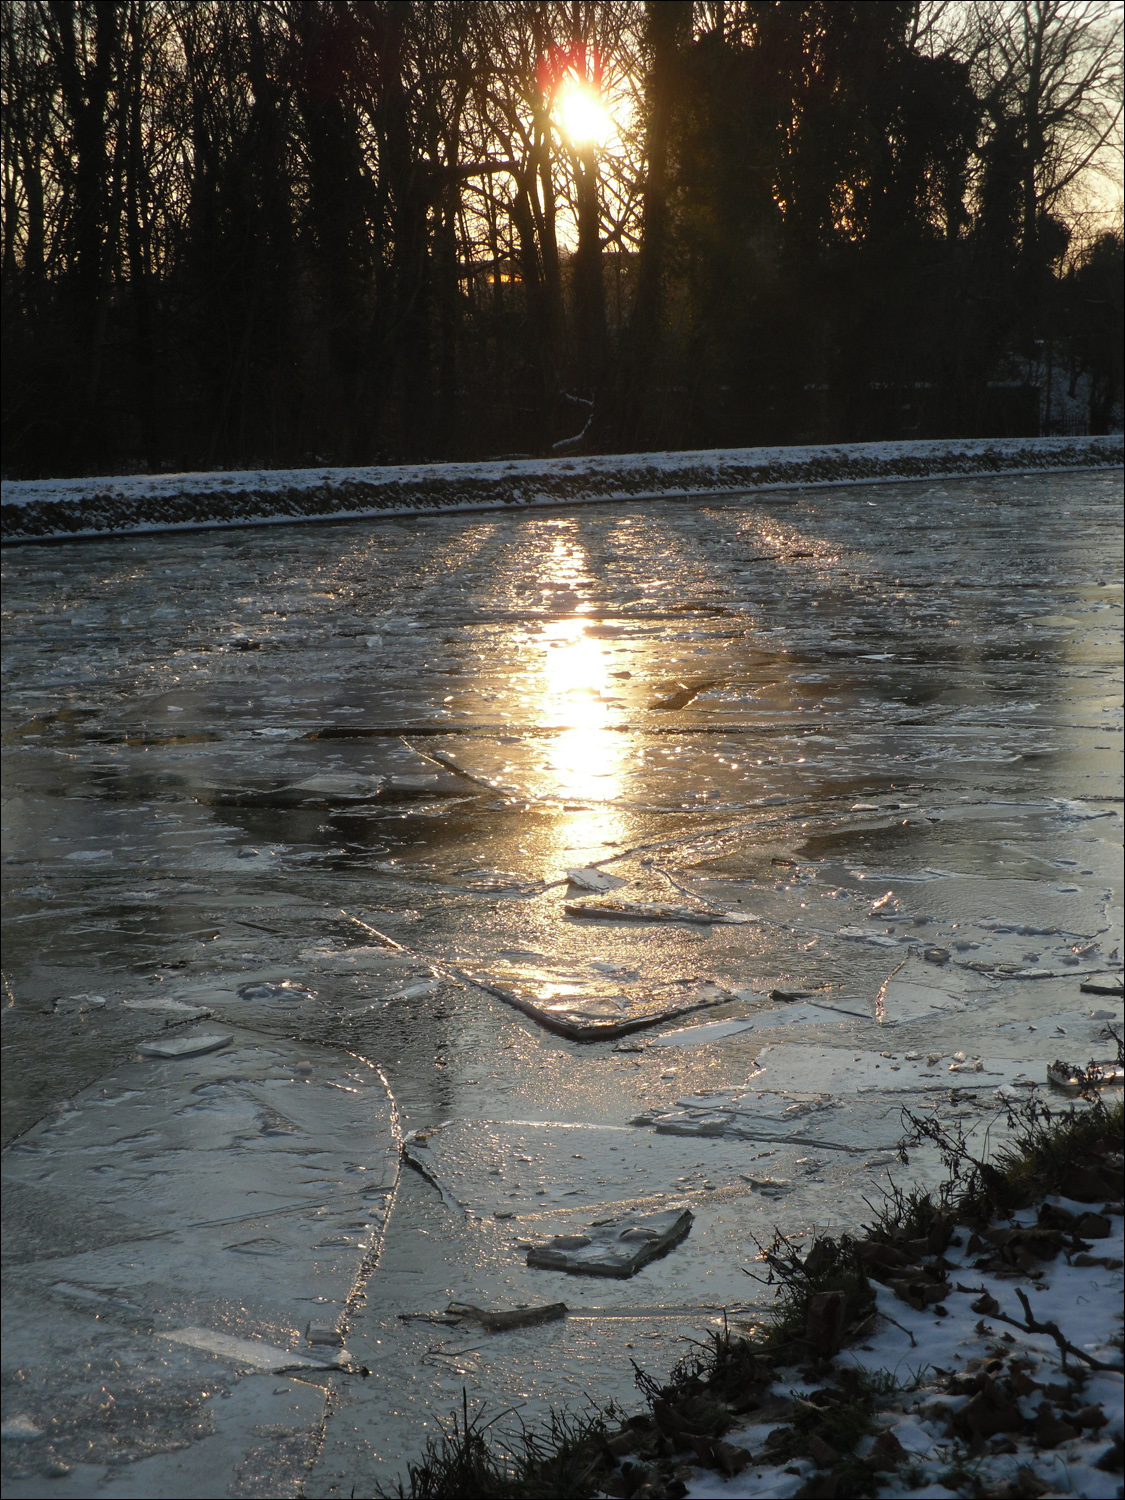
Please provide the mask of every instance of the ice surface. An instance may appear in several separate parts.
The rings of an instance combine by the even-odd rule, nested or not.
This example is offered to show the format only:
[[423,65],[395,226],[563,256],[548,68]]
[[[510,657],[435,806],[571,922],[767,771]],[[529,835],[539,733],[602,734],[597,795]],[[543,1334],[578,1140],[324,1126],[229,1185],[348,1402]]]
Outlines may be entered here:
[[[635,1400],[631,1358],[659,1378],[730,1309],[760,1295],[742,1270],[755,1238],[857,1228],[894,1172],[903,1108],[931,1110],[995,1146],[997,1097],[1026,1098],[1051,1062],[1110,1056],[1120,997],[1082,993],[1082,982],[1120,970],[1120,475],[1092,472],[786,492],[784,507],[746,495],[304,528],[125,538],[5,551],[5,1160],[38,1130],[72,1128],[143,1043],[193,1030],[236,1037],[222,1053],[130,1063],[129,1091],[178,1087],[198,1067],[231,1068],[248,1041],[277,1053],[288,1081],[214,1098],[149,1139],[151,1111],[110,1130],[138,1101],[98,1107],[104,1133],[60,1134],[47,1181],[10,1183],[4,1208],[19,1234],[5,1272],[8,1341],[32,1382],[4,1389],[5,1412],[60,1422],[63,1449],[132,1456],[113,1470],[77,1462],[61,1487],[164,1493],[225,1489],[244,1460],[261,1493],[285,1492],[237,1440],[243,1418],[290,1431],[272,1450],[285,1473],[323,1413],[321,1393],[161,1336],[188,1326],[310,1355],[302,1329],[337,1329],[369,1377],[330,1374],[338,1399],[308,1491],[325,1497],[383,1488],[462,1396],[538,1421],[548,1404]],[[605,1215],[662,1212],[681,1201],[696,1215],[689,1238],[625,1283],[606,1279],[566,1319],[502,1336],[400,1321],[412,1309],[576,1301],[572,1277],[526,1265],[525,1241],[570,1233]],[[381,1251],[336,1193],[365,1176],[368,1092],[330,1088],[367,1059],[384,1072],[408,1130],[445,1129],[409,1152],[430,1171],[403,1173]],[[569,869],[611,872],[629,898],[755,915],[738,925],[568,919]],[[270,1188],[268,1220],[183,1233],[206,1252],[178,1263],[179,1224],[259,1211],[237,1188]],[[288,1105],[297,1092],[354,1104],[323,1141]],[[365,1300],[343,1313],[336,1259],[365,1271]],[[119,1397],[111,1431],[87,1400],[104,1385]],[[940,1164],[912,1150],[909,1177],[932,1183]],[[673,711],[651,706],[702,682],[714,684]],[[152,1184],[152,1216],[139,1226],[127,1210]],[[644,1113],[690,1132],[628,1126]],[[110,496],[98,524],[128,521]],[[565,485],[594,499],[578,464]],[[699,998],[714,1009],[660,1021]],[[324,1232],[303,1215],[315,1191]]]
[[870,1017],[857,1010],[850,1010],[824,1002],[814,1004],[800,1003],[764,1008],[753,1014],[735,1020],[705,1023],[662,1034],[651,1039],[654,1046],[693,1047],[743,1034],[812,1026],[854,1033],[856,1022],[870,1022]]
[[[309,1308],[342,1316],[364,1259],[379,1242],[397,1173],[398,1147],[390,1101],[379,1074],[345,1054],[319,1048],[298,1052],[291,1043],[232,1031],[223,1051],[191,1049],[120,1065],[20,1139],[5,1153],[5,1355],[24,1371],[20,1394],[24,1411],[51,1431],[56,1450],[67,1456],[113,1461],[117,1452],[169,1451],[185,1441],[178,1414],[204,1403],[210,1382],[238,1380],[240,1370],[323,1369],[328,1362],[299,1349]],[[87,1440],[102,1380],[110,1379],[124,1413],[137,1400],[150,1415],[140,1451],[128,1424]],[[252,1428],[231,1432],[226,1484],[252,1442]],[[101,1480],[88,1480],[90,1494],[116,1493]]]
[[970,1095],[975,1101],[983,1090],[990,1105],[1000,1090],[1026,1090],[1046,1083],[1045,1072],[1010,1059],[975,1058],[959,1053],[952,1056],[859,1052],[807,1043],[777,1043],[764,1046],[758,1056],[758,1071],[746,1089],[728,1092],[716,1090],[679,1099],[675,1106],[647,1110],[634,1118],[634,1125],[652,1127],[661,1135],[753,1141],[774,1141],[853,1153],[893,1150],[902,1133],[902,1102],[939,1110]]
[[905,1053],[852,1052],[839,1046],[831,1048],[783,1043],[764,1047],[758,1057],[759,1074],[754,1078],[755,1089],[818,1089],[832,1094],[897,1093],[934,1092],[966,1084],[996,1087],[1003,1083],[1021,1080],[1043,1084],[1046,1076],[1018,1058],[983,1058],[961,1051],[907,1057]]
[[697,1142],[676,1139],[671,1133],[652,1139],[626,1128],[550,1122],[456,1120],[407,1138],[408,1158],[446,1193],[450,1202],[481,1219],[499,1216],[520,1221],[579,1216],[592,1208],[610,1214],[627,1204],[650,1212],[684,1196],[722,1191],[727,1197],[745,1196],[753,1189],[744,1176],[749,1158],[744,1146],[708,1142],[701,1151]]

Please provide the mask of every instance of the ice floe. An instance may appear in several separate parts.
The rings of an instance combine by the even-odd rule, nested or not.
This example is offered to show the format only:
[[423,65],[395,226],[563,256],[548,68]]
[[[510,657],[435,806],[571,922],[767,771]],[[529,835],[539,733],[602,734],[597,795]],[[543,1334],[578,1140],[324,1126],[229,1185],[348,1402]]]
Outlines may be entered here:
[[596,1221],[579,1233],[556,1236],[527,1250],[527,1265],[568,1272],[572,1275],[588,1275],[624,1279],[635,1275],[644,1265],[673,1249],[690,1231],[694,1216],[689,1209],[682,1208],[646,1215],[627,1215]]
[[626,901],[620,898],[602,900],[589,900],[565,903],[564,909],[569,916],[604,920],[667,923],[680,922],[705,926],[712,925],[748,923],[757,919],[748,914],[661,902]]
[[550,970],[496,961],[486,970],[474,967],[463,970],[464,977],[555,1033],[580,1042],[610,1040],[664,1023],[687,1013],[727,1003],[732,994],[711,981],[687,978],[658,984],[612,985],[612,977],[595,968],[593,974],[579,970]]

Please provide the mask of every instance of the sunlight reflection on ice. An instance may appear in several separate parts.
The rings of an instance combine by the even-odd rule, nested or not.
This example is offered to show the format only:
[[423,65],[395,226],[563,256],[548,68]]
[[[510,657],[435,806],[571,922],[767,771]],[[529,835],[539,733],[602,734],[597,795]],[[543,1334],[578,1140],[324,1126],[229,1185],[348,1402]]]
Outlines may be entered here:
[[[571,617],[546,622],[541,639],[543,649],[540,686],[542,723],[558,732],[552,736],[547,759],[555,793],[566,802],[596,801],[602,803],[620,797],[624,744],[612,721],[609,655],[601,641],[588,635],[582,614],[590,605],[580,598]],[[571,849],[603,844],[619,837],[624,830],[618,813],[603,807],[578,810],[559,831],[564,846]],[[560,537],[553,554],[558,581],[581,588],[587,560],[582,550],[569,547]]]

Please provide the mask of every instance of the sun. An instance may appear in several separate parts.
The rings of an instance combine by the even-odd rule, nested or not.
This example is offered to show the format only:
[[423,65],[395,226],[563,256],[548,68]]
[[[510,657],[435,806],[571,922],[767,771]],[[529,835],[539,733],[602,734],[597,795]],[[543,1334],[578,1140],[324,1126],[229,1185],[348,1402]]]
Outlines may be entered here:
[[577,148],[606,145],[615,134],[615,126],[612,118],[604,106],[598,93],[589,83],[571,76],[566,80],[559,94],[558,105],[562,129],[570,143]]

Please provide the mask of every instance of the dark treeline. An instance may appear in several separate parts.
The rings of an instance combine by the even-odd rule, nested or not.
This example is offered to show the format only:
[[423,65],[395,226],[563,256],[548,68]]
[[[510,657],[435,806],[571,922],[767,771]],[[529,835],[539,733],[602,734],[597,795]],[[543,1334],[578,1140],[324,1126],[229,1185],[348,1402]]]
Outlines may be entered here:
[[[1120,7],[1077,0],[983,0],[977,4],[683,0],[3,0],[3,433],[7,475],[408,460],[916,436],[1025,434],[1065,419],[1106,431],[1121,395],[1122,239],[1082,215],[1082,190],[1117,144],[1121,86]],[[568,115],[575,94],[596,119],[589,140]]]

